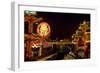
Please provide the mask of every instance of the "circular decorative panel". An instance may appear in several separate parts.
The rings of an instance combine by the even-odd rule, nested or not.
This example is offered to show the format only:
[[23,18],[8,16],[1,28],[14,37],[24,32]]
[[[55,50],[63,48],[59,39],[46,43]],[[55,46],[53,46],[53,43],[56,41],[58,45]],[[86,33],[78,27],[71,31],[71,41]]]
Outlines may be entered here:
[[44,37],[48,36],[50,32],[50,28],[49,24],[45,22],[42,22],[38,25],[37,30],[37,34],[38,32],[39,36]]

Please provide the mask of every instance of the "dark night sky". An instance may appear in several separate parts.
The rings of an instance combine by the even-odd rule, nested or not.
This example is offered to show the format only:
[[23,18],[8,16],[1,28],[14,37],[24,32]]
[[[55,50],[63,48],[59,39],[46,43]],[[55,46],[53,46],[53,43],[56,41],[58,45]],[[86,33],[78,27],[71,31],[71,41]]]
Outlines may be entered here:
[[75,34],[75,32],[79,26],[80,22],[81,24],[83,20],[90,21],[90,14],[81,14],[77,13],[79,14],[71,13],[62,13],[48,12],[37,12],[37,14],[38,16],[43,18],[44,20],[45,21],[50,25],[51,29],[51,34],[50,38],[52,39],[56,39],[56,38],[60,39],[64,39],[65,38],[69,39],[74,32]]

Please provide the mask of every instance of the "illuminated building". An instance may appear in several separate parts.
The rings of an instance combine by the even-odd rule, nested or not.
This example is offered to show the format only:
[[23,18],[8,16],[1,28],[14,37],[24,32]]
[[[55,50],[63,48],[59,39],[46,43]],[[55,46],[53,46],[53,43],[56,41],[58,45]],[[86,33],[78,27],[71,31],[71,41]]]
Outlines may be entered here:
[[[90,44],[90,25],[88,21],[83,21],[82,25],[81,23],[78,29],[77,31],[76,29],[76,33],[72,35],[72,40],[73,38],[72,43],[74,41],[77,46],[77,49],[75,50],[83,50],[83,53],[82,51],[78,53],[80,54],[77,55],[83,55],[80,57],[83,57],[85,53],[88,49],[91,49],[86,47],[89,46],[86,44]],[[76,37],[75,36],[77,36],[77,40]]]

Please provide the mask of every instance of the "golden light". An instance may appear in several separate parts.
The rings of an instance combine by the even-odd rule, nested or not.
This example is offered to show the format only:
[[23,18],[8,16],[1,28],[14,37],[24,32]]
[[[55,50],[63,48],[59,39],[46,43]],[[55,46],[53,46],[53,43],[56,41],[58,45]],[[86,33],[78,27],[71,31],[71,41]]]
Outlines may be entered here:
[[48,36],[50,32],[50,28],[49,24],[45,22],[42,22],[38,25],[37,30],[37,34],[38,32],[39,36],[44,37]]

